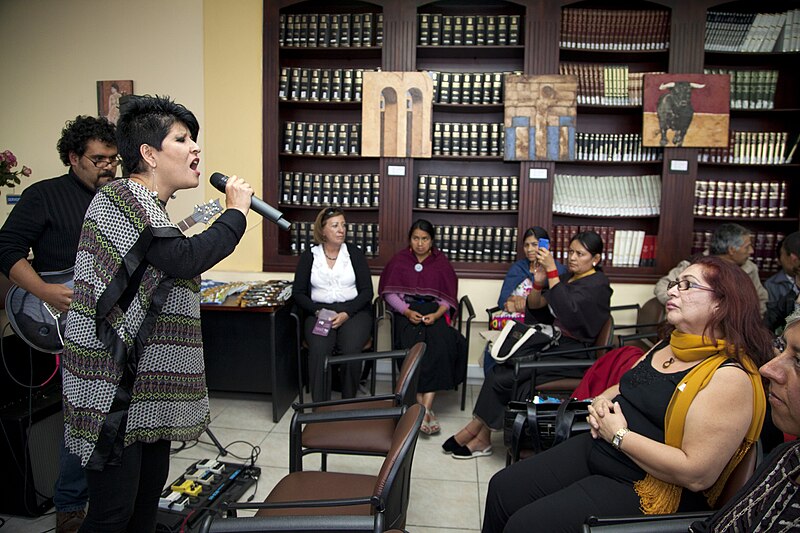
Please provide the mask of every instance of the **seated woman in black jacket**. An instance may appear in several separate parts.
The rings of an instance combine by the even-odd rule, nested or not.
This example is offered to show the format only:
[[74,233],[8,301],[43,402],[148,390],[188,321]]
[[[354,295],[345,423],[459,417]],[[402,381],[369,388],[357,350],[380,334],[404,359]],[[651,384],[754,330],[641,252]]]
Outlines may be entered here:
[[[530,309],[539,309],[548,306],[554,318],[554,325],[561,329],[562,335],[555,350],[566,350],[591,346],[610,316],[610,300],[612,292],[608,279],[598,267],[603,247],[602,239],[593,230],[575,234],[570,241],[567,264],[569,273],[560,277],[555,260],[548,249],[540,247],[536,254],[539,267],[535,270],[533,287],[527,298],[527,304]],[[474,418],[460,431],[448,439],[442,446],[443,450],[458,459],[468,459],[492,454],[490,430],[501,430],[505,406],[511,400],[514,378],[514,366],[509,364],[494,366],[486,377],[475,405]],[[565,377],[580,377],[580,370],[537,372],[537,384]],[[519,377],[518,399],[523,399],[530,394],[529,383],[533,370],[522,370]],[[542,294],[546,286],[549,290]],[[589,357],[579,355],[571,357]]]
[[[300,255],[293,286],[294,300],[307,316],[304,325],[305,338],[309,353],[309,383],[313,401],[327,400],[322,374],[325,356],[330,356],[334,353],[347,354],[360,352],[371,335],[373,324],[371,309],[373,290],[370,271],[365,256],[357,246],[345,242],[346,226],[344,213],[338,206],[321,210],[315,220],[313,234],[315,244]],[[352,398],[356,395],[360,373],[360,364],[340,365],[343,398]],[[323,309],[335,312],[331,319],[329,332],[324,336],[319,329],[314,332],[318,316]]]

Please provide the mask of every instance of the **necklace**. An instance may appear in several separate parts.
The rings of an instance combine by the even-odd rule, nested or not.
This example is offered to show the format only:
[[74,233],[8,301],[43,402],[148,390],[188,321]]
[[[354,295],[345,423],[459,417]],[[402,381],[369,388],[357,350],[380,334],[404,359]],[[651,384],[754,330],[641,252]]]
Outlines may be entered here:
[[670,356],[670,358],[664,362],[662,364],[662,368],[666,369],[667,368],[673,364],[675,360],[673,356]]
[[323,253],[326,258],[327,259],[331,261],[336,261],[337,257],[338,259],[338,253],[336,257],[332,257],[328,256],[323,247]]

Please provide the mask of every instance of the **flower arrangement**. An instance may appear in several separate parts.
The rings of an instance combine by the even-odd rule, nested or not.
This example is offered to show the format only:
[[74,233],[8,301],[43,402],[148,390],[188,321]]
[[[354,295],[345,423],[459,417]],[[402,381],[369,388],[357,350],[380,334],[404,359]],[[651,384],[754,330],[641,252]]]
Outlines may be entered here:
[[13,170],[18,164],[16,157],[10,150],[6,150],[0,153],[0,186],[12,187],[21,183],[20,175],[27,177],[31,176],[32,172],[31,168],[23,165],[21,170]]

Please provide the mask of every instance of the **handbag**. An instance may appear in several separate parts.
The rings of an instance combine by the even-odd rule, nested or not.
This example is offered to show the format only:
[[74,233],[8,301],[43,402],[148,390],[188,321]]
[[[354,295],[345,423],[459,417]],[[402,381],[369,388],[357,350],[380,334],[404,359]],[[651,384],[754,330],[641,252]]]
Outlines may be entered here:
[[532,450],[536,453],[546,450],[566,440],[572,436],[589,430],[587,419],[590,401],[571,399],[558,403],[535,403],[530,400],[509,402],[504,413],[503,436],[509,459],[509,464],[518,461],[522,450]]
[[515,321],[507,321],[497,340],[493,342],[491,352],[492,358],[499,363],[503,363],[512,358],[516,361],[535,359],[539,353],[557,345],[561,335],[560,329],[552,325],[540,324],[529,325]]

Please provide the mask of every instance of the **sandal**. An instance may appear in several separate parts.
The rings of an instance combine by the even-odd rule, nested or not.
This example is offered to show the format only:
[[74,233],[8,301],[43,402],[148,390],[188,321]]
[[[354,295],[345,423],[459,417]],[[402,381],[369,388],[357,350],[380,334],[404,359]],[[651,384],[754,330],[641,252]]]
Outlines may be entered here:
[[429,425],[430,435],[435,434],[440,432],[441,427],[437,418],[433,410],[430,409],[426,411],[429,416]]
[[454,450],[451,456],[456,459],[471,459],[484,456],[488,456],[492,455],[492,446],[490,445],[483,449],[479,450],[471,451],[467,446],[463,446],[462,448]]
[[[424,418],[420,427],[420,431],[425,434],[430,435],[431,434],[430,421]],[[426,418],[428,418],[427,411],[426,413]]]

